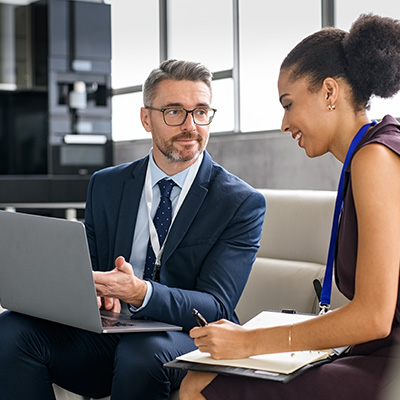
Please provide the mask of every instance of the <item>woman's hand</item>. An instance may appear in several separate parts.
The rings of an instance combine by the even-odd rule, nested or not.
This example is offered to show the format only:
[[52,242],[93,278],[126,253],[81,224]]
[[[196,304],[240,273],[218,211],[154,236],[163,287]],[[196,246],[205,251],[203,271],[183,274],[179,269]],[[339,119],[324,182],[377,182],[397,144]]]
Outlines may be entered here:
[[249,357],[252,353],[250,347],[250,330],[226,320],[220,320],[214,323],[211,323],[204,327],[195,327],[189,333],[191,337],[195,339],[194,342],[201,352],[209,352],[214,359],[233,359]]

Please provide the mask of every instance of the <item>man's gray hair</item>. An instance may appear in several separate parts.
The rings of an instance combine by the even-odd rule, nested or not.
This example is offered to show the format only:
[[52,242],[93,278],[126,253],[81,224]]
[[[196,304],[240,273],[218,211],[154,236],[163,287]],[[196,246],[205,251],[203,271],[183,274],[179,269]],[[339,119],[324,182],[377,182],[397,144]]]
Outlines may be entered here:
[[165,80],[174,80],[178,81],[185,80],[196,82],[200,81],[205,83],[210,90],[210,94],[212,94],[211,82],[212,78],[212,74],[209,69],[200,63],[189,61],[184,61],[171,59],[162,62],[160,66],[152,71],[146,80],[143,87],[143,96],[144,106],[151,106],[157,92],[157,87],[159,83]]

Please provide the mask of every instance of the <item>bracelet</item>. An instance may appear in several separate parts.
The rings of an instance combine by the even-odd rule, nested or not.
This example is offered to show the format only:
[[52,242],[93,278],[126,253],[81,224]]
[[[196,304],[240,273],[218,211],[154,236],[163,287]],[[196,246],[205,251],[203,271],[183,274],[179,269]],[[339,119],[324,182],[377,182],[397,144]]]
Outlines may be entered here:
[[291,324],[289,328],[288,342],[289,346],[289,351],[293,350],[292,349],[292,332],[293,324]]

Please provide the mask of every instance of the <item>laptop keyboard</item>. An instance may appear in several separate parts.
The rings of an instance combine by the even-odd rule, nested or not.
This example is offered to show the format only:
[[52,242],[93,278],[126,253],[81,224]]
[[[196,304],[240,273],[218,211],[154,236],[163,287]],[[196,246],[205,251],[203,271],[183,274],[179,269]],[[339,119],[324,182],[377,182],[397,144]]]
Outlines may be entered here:
[[108,327],[127,326],[134,326],[135,324],[133,322],[127,321],[122,322],[122,321],[114,319],[109,317],[101,316],[101,320],[103,328],[104,327]]

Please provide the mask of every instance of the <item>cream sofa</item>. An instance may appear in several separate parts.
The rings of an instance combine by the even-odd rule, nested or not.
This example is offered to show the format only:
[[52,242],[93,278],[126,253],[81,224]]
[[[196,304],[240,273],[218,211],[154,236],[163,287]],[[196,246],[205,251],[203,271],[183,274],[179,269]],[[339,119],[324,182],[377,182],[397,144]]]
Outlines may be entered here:
[[[236,309],[241,322],[245,322],[263,310],[295,309],[299,312],[318,313],[318,302],[313,286],[313,279],[323,279],[336,192],[324,191],[259,189],[266,196],[267,210],[259,251],[247,284]],[[55,386],[56,400],[84,400],[83,398]],[[332,308],[336,307],[346,303],[345,299],[334,286]],[[178,400],[178,393],[174,392],[170,399]]]
[[[313,286],[314,279],[323,280],[331,230],[331,226],[336,196],[335,191],[259,189],[266,198],[267,208],[259,251],[247,284],[236,308],[241,323],[245,323],[249,319],[264,310],[294,309],[298,312],[307,313],[319,313],[319,304]],[[348,302],[333,284],[331,308],[335,308]]]

